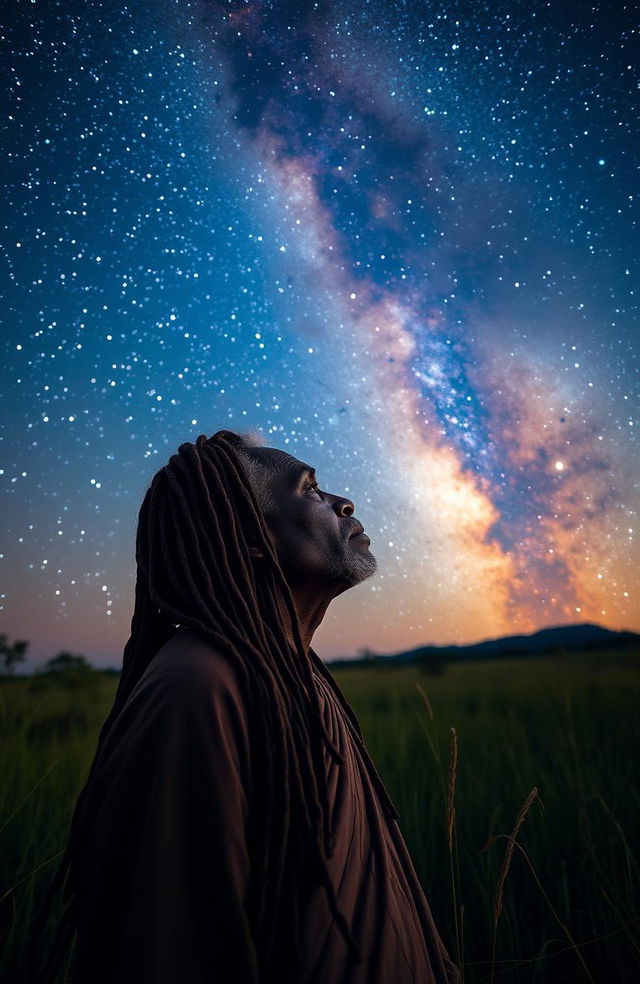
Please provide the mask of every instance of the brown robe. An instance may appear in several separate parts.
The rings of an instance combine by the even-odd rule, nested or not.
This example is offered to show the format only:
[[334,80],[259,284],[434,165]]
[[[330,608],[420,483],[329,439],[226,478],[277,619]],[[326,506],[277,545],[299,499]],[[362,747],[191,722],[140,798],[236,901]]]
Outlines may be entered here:
[[[243,901],[251,867],[246,838],[252,783],[249,725],[235,670],[225,657],[189,629],[181,628],[153,659],[111,729],[96,760],[90,795],[96,797],[97,813],[87,844],[80,895],[82,915],[72,969],[75,984],[265,984]],[[338,902],[363,953],[363,963],[356,965],[331,914],[324,888],[313,889],[302,921],[305,967],[298,984],[450,984],[459,978],[441,942],[396,820],[385,816],[344,713],[330,687],[314,667],[327,730],[347,761],[340,766],[326,753],[335,850],[328,863]]]

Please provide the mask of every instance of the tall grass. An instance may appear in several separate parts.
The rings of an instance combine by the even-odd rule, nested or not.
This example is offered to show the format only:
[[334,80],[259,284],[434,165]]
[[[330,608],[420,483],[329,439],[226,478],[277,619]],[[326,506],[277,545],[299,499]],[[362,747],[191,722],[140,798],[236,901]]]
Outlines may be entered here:
[[[632,982],[640,980],[639,869],[636,842],[640,816],[638,770],[640,677],[636,658],[597,657],[465,664],[431,677],[409,667],[334,671],[361,723],[369,750],[400,814],[400,824],[441,933],[463,969],[465,984],[574,984],[581,981]],[[46,889],[63,846],[71,811],[93,755],[98,729],[112,702],[116,680],[97,673],[45,687],[37,680],[4,681],[0,689],[0,914],[5,933],[0,978],[12,982],[21,980],[29,948],[29,933],[34,906]]]
[[465,983],[576,984],[581,981],[632,982],[640,980],[640,888],[637,841],[640,824],[639,749],[640,745],[640,666],[637,654],[589,656],[464,664],[429,677],[413,668],[350,670],[335,674],[358,715],[370,750],[401,816],[399,821],[438,925],[453,956],[460,954]]
[[[113,700],[117,680],[99,673],[79,673],[56,679],[35,678],[3,680],[0,686],[0,924],[2,935],[2,952],[0,956],[0,980],[18,984],[24,978],[27,956],[37,956],[30,951],[30,935],[34,910],[51,879],[66,842],[66,833],[75,801],[89,769],[99,728]],[[52,911],[52,923],[59,911]]]

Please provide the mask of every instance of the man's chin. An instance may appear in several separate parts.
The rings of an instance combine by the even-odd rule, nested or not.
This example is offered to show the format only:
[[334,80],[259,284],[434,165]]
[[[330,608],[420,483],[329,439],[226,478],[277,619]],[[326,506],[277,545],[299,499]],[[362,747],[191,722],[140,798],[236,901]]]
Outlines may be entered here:
[[351,556],[348,568],[348,576],[349,586],[355,586],[375,574],[378,566],[376,558],[367,547],[367,550]]

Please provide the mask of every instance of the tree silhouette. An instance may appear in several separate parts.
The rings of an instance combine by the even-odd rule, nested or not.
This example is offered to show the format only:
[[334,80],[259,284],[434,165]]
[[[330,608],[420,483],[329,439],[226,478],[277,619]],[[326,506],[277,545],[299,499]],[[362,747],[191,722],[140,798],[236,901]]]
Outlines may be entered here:
[[17,664],[24,661],[26,652],[29,645],[28,641],[22,640],[16,640],[10,644],[6,634],[0,634],[0,672],[4,675],[8,676],[12,675]]
[[361,647],[357,652],[358,657],[362,660],[372,660],[376,659],[378,654],[370,648],[366,647]]
[[44,672],[49,673],[57,673],[66,672],[74,670],[90,670],[91,666],[84,656],[71,653],[67,651],[62,651],[47,661],[44,668]]

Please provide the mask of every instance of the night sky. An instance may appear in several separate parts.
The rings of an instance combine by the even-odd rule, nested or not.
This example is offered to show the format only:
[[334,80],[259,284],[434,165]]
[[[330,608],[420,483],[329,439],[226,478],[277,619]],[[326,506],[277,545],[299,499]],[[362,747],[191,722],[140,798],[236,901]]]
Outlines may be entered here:
[[322,657],[352,654],[363,646],[385,653],[424,643],[459,643],[577,621],[640,630],[638,508],[637,167],[637,37],[631,5],[503,2],[168,3],[14,1],[4,4],[2,275],[3,352],[2,483],[3,493],[2,632],[29,640],[33,664],[68,648],[102,664],[118,665],[131,625],[136,514],[149,480],[181,443],[224,427],[251,430],[316,467],[321,488],[352,497],[379,562],[379,574],[335,601],[313,643]]

